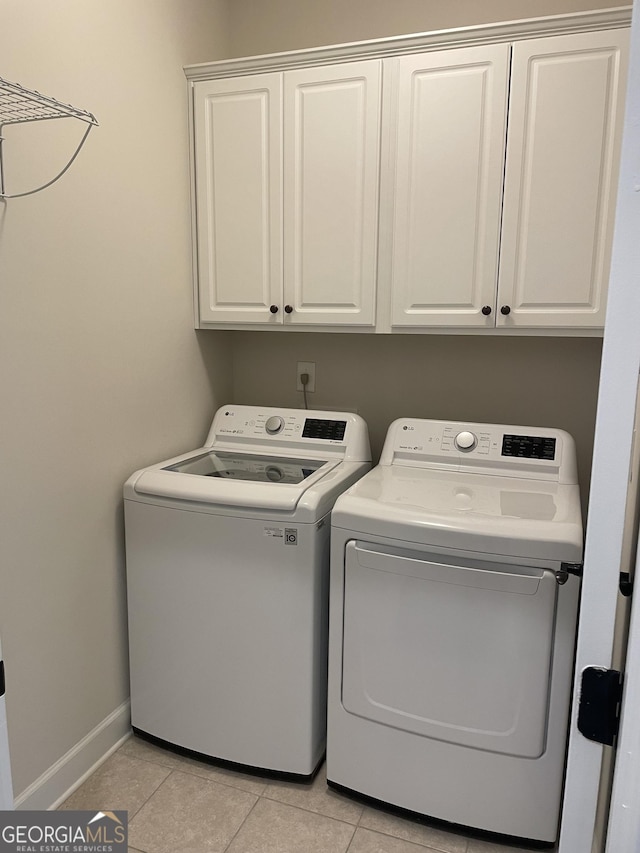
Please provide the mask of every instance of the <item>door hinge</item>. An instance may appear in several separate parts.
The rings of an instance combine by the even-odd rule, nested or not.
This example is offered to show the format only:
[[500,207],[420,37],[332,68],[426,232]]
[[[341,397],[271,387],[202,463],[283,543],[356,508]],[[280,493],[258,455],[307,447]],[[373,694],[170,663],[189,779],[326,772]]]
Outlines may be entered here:
[[616,670],[597,667],[588,667],[582,673],[577,725],[579,730],[586,738],[610,746],[614,745],[618,733],[623,685],[623,674]]
[[620,572],[619,587],[620,592],[623,596],[628,597],[632,596],[633,588],[633,580],[629,572]]
[[567,581],[570,574],[578,577],[582,577],[583,571],[583,563],[577,563],[561,562],[560,570],[556,571],[556,582],[560,585],[564,585]]

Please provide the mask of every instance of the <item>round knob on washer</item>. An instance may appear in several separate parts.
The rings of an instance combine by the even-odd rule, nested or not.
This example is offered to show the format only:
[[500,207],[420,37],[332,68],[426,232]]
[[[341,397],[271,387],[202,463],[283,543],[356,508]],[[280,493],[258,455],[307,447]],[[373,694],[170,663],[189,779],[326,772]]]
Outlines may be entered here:
[[284,425],[284,419],[279,416],[271,416],[266,420],[265,427],[266,432],[271,435],[274,435],[278,433],[283,429]]
[[462,431],[455,436],[454,443],[457,449],[464,451],[470,451],[477,445],[477,438],[474,433],[467,431]]

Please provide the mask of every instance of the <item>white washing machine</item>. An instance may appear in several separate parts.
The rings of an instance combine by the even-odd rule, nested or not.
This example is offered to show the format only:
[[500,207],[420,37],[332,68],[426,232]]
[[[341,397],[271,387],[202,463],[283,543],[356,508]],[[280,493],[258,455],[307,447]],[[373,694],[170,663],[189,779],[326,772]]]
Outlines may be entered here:
[[583,538],[574,442],[566,432],[551,429],[400,419],[390,426],[379,465],[338,499],[332,515],[327,773],[330,786],[458,825],[552,844],[557,835],[566,749]]
[[256,770],[309,778],[316,771],[325,751],[330,512],[337,496],[371,467],[366,423],[356,414],[231,405],[217,411],[204,447],[134,473],[124,486],[132,724],[135,731],[159,743]]

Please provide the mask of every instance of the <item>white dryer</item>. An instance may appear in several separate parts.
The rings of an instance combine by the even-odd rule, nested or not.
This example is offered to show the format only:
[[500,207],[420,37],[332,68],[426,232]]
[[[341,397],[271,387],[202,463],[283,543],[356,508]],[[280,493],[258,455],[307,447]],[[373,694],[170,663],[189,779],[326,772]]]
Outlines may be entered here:
[[259,770],[309,778],[316,771],[325,750],[330,512],[337,496],[371,467],[366,423],[355,414],[231,405],[217,411],[204,447],[134,473],[124,485],[132,724],[135,731],[159,743],[213,759]]
[[552,843],[557,835],[565,761],[582,550],[582,528],[574,442],[566,432],[551,429],[400,419],[390,426],[379,465],[338,499],[332,515],[327,773],[329,784],[418,814],[494,833]]

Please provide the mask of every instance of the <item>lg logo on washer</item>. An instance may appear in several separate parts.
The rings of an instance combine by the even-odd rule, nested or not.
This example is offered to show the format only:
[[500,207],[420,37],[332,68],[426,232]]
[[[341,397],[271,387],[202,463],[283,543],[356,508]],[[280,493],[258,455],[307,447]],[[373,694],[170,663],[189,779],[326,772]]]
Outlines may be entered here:
[[284,528],[284,533],[282,527],[264,527],[264,535],[276,539],[283,540],[285,545],[298,545],[298,541],[297,528]]
[[297,532],[297,528],[285,528],[285,545],[296,545],[297,547],[298,541]]

